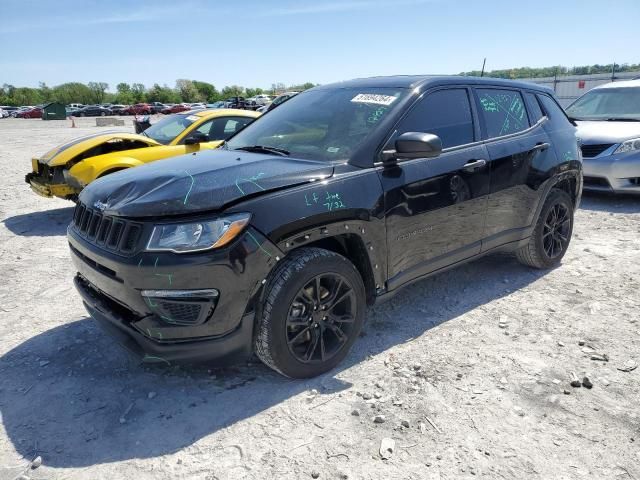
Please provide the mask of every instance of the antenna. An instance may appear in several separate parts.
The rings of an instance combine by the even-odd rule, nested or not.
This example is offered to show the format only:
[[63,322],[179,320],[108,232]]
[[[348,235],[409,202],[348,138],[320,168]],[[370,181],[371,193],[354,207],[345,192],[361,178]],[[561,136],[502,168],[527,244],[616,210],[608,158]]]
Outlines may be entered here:
[[483,63],[480,77],[483,77],[485,68],[486,60],[486,56],[483,61]]

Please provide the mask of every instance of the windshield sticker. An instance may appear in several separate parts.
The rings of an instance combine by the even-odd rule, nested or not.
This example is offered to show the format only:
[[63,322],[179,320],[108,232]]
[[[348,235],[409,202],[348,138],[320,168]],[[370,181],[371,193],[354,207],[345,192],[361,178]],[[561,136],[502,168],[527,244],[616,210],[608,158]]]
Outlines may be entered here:
[[337,153],[340,149],[341,148],[335,147],[328,147],[326,151],[329,153]]
[[196,121],[197,119],[198,121],[198,116],[192,115],[188,116],[187,115],[186,119],[192,122]]
[[385,95],[375,94],[358,94],[350,101],[354,103],[358,103],[377,104],[387,106],[391,105],[398,97]]

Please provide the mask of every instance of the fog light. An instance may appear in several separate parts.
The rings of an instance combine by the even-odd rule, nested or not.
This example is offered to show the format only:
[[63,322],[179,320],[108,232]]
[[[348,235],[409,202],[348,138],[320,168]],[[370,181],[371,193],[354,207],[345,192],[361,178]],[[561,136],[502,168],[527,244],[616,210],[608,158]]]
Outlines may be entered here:
[[213,314],[218,301],[219,293],[217,289],[201,289],[199,290],[142,290],[141,294],[152,312],[167,323],[174,325],[192,326],[201,324],[209,320]]

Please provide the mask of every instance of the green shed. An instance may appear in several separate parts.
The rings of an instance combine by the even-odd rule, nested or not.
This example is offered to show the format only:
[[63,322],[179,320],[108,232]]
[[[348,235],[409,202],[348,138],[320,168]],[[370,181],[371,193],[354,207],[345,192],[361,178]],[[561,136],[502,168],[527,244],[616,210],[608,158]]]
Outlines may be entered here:
[[45,105],[42,110],[43,111],[42,116],[42,120],[65,120],[67,116],[66,115],[66,110],[65,106],[61,103],[57,102],[52,102]]

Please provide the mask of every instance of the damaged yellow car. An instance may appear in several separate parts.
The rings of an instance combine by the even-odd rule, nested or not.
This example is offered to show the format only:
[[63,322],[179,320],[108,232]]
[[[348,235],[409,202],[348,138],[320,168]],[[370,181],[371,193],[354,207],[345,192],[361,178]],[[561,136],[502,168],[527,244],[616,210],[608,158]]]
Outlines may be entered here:
[[41,157],[32,159],[32,171],[26,175],[25,180],[36,194],[46,197],[57,197],[74,201],[83,188],[96,179],[117,171],[142,165],[154,161],[207,149],[216,148],[224,141],[257,118],[260,114],[253,111],[229,109],[191,111],[171,115],[152,125],[140,134],[121,132],[106,132],[79,138],[49,151]]

